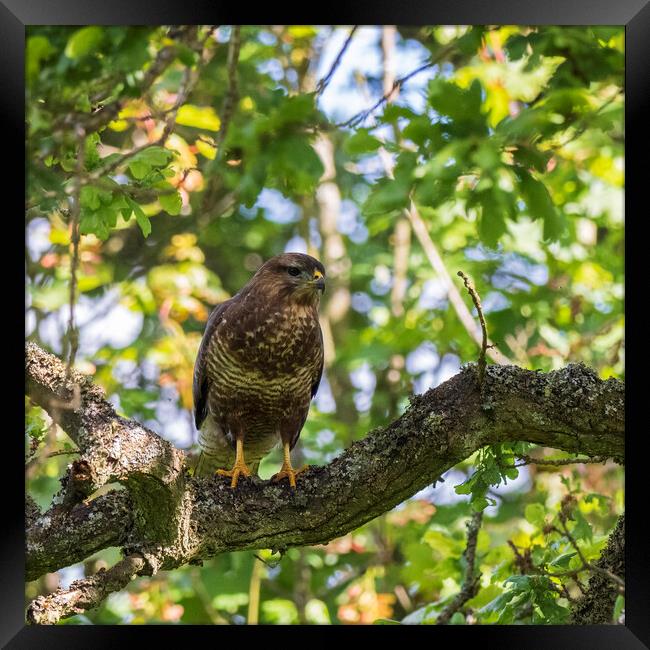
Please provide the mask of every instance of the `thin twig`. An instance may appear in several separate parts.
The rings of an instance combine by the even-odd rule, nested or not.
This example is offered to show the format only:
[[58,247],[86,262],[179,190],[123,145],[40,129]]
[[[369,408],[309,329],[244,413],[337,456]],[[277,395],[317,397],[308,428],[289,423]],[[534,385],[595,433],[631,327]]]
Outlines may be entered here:
[[618,585],[620,593],[624,594],[625,590],[625,581],[610,571],[588,561],[574,538],[569,531],[564,518],[560,516],[560,524],[562,527],[563,532],[577,553],[584,566],[590,570],[605,576],[611,581]]
[[402,87],[405,83],[418,74],[437,64],[456,48],[456,43],[452,43],[442,48],[434,57],[406,75],[395,80],[391,89],[386,93],[370,107],[356,114],[344,122],[336,124],[335,126],[341,128],[341,127],[356,126],[363,121],[373,112],[383,104],[390,99],[394,92]]
[[[390,297],[392,313],[397,317],[402,317],[405,311],[403,304],[408,282],[408,274],[409,256],[411,244],[411,225],[408,219],[402,216],[395,223],[393,235],[394,246],[393,259],[394,279]],[[395,80],[395,54],[396,29],[395,25],[383,26],[382,33],[383,73],[383,83],[384,93],[388,93],[393,89]],[[400,142],[400,134],[397,125],[393,124],[394,137],[396,142]],[[393,101],[396,97],[396,93],[392,93],[387,101]]]
[[[239,95],[237,69],[241,44],[241,26],[233,26],[228,48],[227,63],[227,70],[229,87],[223,103],[221,114],[221,122],[218,135],[215,143],[207,143],[216,148],[216,156],[209,166],[210,169],[215,170],[223,158],[224,152],[223,147],[235,110],[236,103]],[[219,177],[213,174],[208,178],[202,201],[202,211],[207,214],[211,211],[213,201]]]
[[58,450],[47,454],[47,458],[50,458],[62,455],[67,455],[78,454],[82,452],[78,449],[74,449],[68,450],[69,449],[66,449],[62,450]]
[[78,143],[77,150],[77,162],[72,195],[72,206],[70,213],[72,253],[71,262],[71,273],[69,291],[69,315],[67,336],[68,346],[68,355],[67,366],[69,374],[74,364],[78,348],[79,338],[78,330],[75,324],[75,311],[77,284],[77,274],[79,258],[79,250],[80,236],[79,227],[81,207],[80,203],[81,179],[84,172],[85,156],[85,130],[78,124],[75,129]]
[[554,466],[560,466],[572,464],[584,463],[586,464],[591,463],[595,464],[608,462],[606,461],[610,458],[606,456],[599,456],[581,459],[582,458],[554,459],[536,459],[530,456],[521,454],[516,457],[526,462],[515,464],[514,467],[519,467],[531,464]]
[[345,42],[340,50],[327,74],[318,82],[315,94],[317,96],[323,92],[329,83],[340,63],[344,54],[349,46],[354,35],[359,25],[355,25],[351,29]]
[[239,95],[237,70],[241,43],[241,26],[236,25],[232,27],[232,33],[229,44],[227,62],[228,79],[229,87],[222,108],[222,116],[217,143],[218,152],[220,150],[228,131],[230,123],[234,114],[234,109]]
[[[413,202],[411,202],[410,210],[404,211],[410,219],[415,233],[418,238],[423,249],[433,268],[446,286],[448,297],[466,331],[474,339],[477,344],[482,345],[482,339],[477,330],[475,322],[459,291],[453,282],[447,270],[443,260],[428,231],[425,224]],[[487,355],[498,364],[506,365],[511,363],[509,359],[494,346],[488,346]]]
[[463,279],[464,284],[472,299],[476,308],[481,326],[482,334],[481,350],[479,356],[478,362],[479,382],[482,386],[484,380],[486,365],[486,353],[488,346],[487,328],[481,305],[480,298],[470,278],[461,271],[457,271],[457,275]]
[[473,514],[467,525],[467,543],[463,556],[466,562],[466,566],[465,575],[461,590],[453,600],[441,612],[437,619],[436,624],[441,625],[448,624],[454,613],[460,610],[466,602],[473,598],[479,591],[481,574],[476,568],[476,554],[478,535],[482,523],[483,515],[483,511],[478,511]]

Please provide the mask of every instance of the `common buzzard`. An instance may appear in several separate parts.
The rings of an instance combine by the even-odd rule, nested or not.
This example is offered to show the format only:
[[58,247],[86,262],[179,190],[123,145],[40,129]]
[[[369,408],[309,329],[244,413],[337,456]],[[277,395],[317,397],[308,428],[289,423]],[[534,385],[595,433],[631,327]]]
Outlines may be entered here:
[[307,416],[311,399],[317,391],[323,370],[323,340],[318,318],[318,305],[325,286],[325,269],[317,259],[305,254],[287,253],[268,259],[239,293],[216,307],[209,317],[195,364],[193,383],[194,413],[201,451],[195,474],[203,477],[214,472],[231,478],[231,488],[236,487],[239,477],[256,474],[261,460],[281,440],[284,452],[284,461],[281,470],[272,480],[288,478],[290,486],[295,488],[297,471],[291,466],[290,451],[295,446]]

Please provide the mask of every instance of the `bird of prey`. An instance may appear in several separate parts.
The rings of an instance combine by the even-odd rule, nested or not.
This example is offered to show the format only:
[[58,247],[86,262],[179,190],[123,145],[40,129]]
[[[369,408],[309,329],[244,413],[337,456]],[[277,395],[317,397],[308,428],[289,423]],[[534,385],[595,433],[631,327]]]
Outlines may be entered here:
[[271,478],[276,481],[286,478],[294,489],[298,472],[291,465],[290,452],[296,444],[308,413],[310,402],[318,389],[323,369],[323,340],[318,317],[318,305],[325,286],[325,269],[318,260],[306,254],[286,253],[270,258],[234,297],[216,306],[209,317],[195,364],[193,382],[194,414],[201,452],[194,475],[205,476],[214,472],[231,478],[231,487],[236,488],[240,476],[256,475],[261,460],[281,441],[285,458],[281,471]]

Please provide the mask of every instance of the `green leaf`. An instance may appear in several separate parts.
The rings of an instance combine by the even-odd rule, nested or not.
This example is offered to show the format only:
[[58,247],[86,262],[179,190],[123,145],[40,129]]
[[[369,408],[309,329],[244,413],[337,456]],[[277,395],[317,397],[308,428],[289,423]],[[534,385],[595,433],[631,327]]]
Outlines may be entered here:
[[478,224],[478,231],[479,237],[488,247],[496,247],[498,242],[501,237],[507,230],[505,218],[506,214],[506,210],[501,202],[497,200],[498,194],[491,190],[487,190],[480,193],[478,200],[481,206],[481,212]]
[[568,567],[570,560],[577,554],[576,551],[572,551],[563,553],[549,563],[549,567],[556,567],[564,569]]
[[519,188],[521,195],[527,206],[529,216],[534,219],[543,219],[544,223],[544,238],[553,240],[557,239],[563,230],[563,225],[556,208],[545,185],[523,169],[519,168],[515,172],[519,182]]
[[377,183],[364,203],[362,207],[362,212],[368,216],[378,215],[395,210],[402,209],[407,206],[409,198],[410,185],[402,180],[383,179]]
[[139,204],[137,204],[132,198],[127,198],[127,202],[135,215],[136,221],[139,226],[140,227],[145,238],[151,233],[151,224],[149,218],[145,214]]
[[88,185],[81,187],[80,196],[80,202],[81,206],[92,210],[98,209],[101,203],[99,193],[100,191],[95,187]]
[[514,160],[520,165],[528,168],[532,168],[541,173],[545,172],[548,161],[551,155],[550,152],[544,152],[540,151],[533,145],[528,146],[520,145],[519,144],[513,153]]
[[368,129],[360,129],[345,141],[343,147],[344,151],[350,155],[356,155],[368,153],[376,151],[382,144],[380,140],[370,134]]
[[625,597],[621,595],[618,595],[615,602],[613,616],[613,620],[617,622],[619,618],[625,607]]
[[429,83],[429,92],[428,97],[430,105],[441,115],[450,117],[456,125],[453,130],[456,134],[466,136],[479,134],[483,135],[486,131],[485,116],[481,113],[482,89],[480,82],[475,79],[468,89],[463,89],[456,84],[439,77]]
[[193,66],[197,63],[198,59],[198,54],[188,46],[182,43],[177,45],[177,55],[179,60],[185,65],[189,67]]
[[144,162],[140,161],[132,160],[128,165],[130,171],[133,177],[138,180],[143,180],[151,170],[151,166]]
[[148,176],[154,168],[165,166],[173,156],[173,153],[169,150],[159,146],[152,146],[144,149],[133,156],[128,162],[128,167],[133,177],[137,180],[141,180]]
[[574,537],[579,540],[584,540],[591,541],[593,537],[592,527],[578,508],[573,511],[573,516],[576,522],[571,532]]
[[525,519],[534,525],[539,528],[543,527],[545,523],[545,515],[546,511],[543,505],[538,503],[534,503],[532,504],[528,504],[525,508]]
[[159,195],[158,199],[162,208],[171,215],[178,215],[182,207],[182,199],[180,193],[176,191],[171,193],[164,193]]
[[440,124],[432,124],[428,115],[414,117],[405,127],[402,132],[404,138],[411,140],[419,146],[423,146],[427,140],[432,140],[432,146],[443,147],[443,141],[441,135]]
[[381,117],[381,121],[388,123],[396,123],[399,117],[410,119],[416,118],[419,115],[411,109],[397,104],[388,104],[385,109]]
[[39,407],[29,407],[25,412],[25,429],[26,435],[35,441],[39,442],[44,439],[46,433],[49,428],[42,416],[44,411]]
[[519,60],[524,56],[528,43],[528,39],[526,36],[519,34],[515,34],[507,40],[504,47],[510,60]]
[[41,35],[28,37],[26,44],[26,76],[28,82],[32,82],[39,74],[42,61],[46,60],[57,51],[51,44],[48,38]]
[[475,54],[481,46],[485,29],[483,26],[473,26],[463,35],[456,40],[456,45],[461,52],[468,55]]
[[97,148],[101,143],[100,137],[98,133],[91,133],[85,140],[84,148],[85,162],[86,170],[91,171],[98,167],[101,161],[101,159]]
[[75,31],[68,40],[65,50],[65,55],[70,59],[79,59],[90,54],[98,49],[104,38],[104,29],[99,26],[88,26]]
[[93,234],[102,240],[107,240],[109,233],[109,228],[99,212],[82,210],[80,220],[79,226],[81,234]]

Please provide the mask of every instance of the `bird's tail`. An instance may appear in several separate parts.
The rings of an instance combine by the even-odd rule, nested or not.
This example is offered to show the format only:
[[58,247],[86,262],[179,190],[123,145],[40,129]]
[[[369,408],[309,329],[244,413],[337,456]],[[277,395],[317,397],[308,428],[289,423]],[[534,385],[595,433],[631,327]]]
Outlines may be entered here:
[[[214,475],[217,469],[231,470],[235,460],[235,451],[231,444],[223,433],[219,426],[209,414],[199,432],[199,441],[200,453],[194,471],[194,476],[203,477]],[[247,464],[253,475],[257,475],[261,458],[246,458]]]
[[194,471],[194,476],[205,477],[213,475],[217,469],[223,467],[223,462],[213,456],[209,455],[204,451],[201,451],[198,458]]

